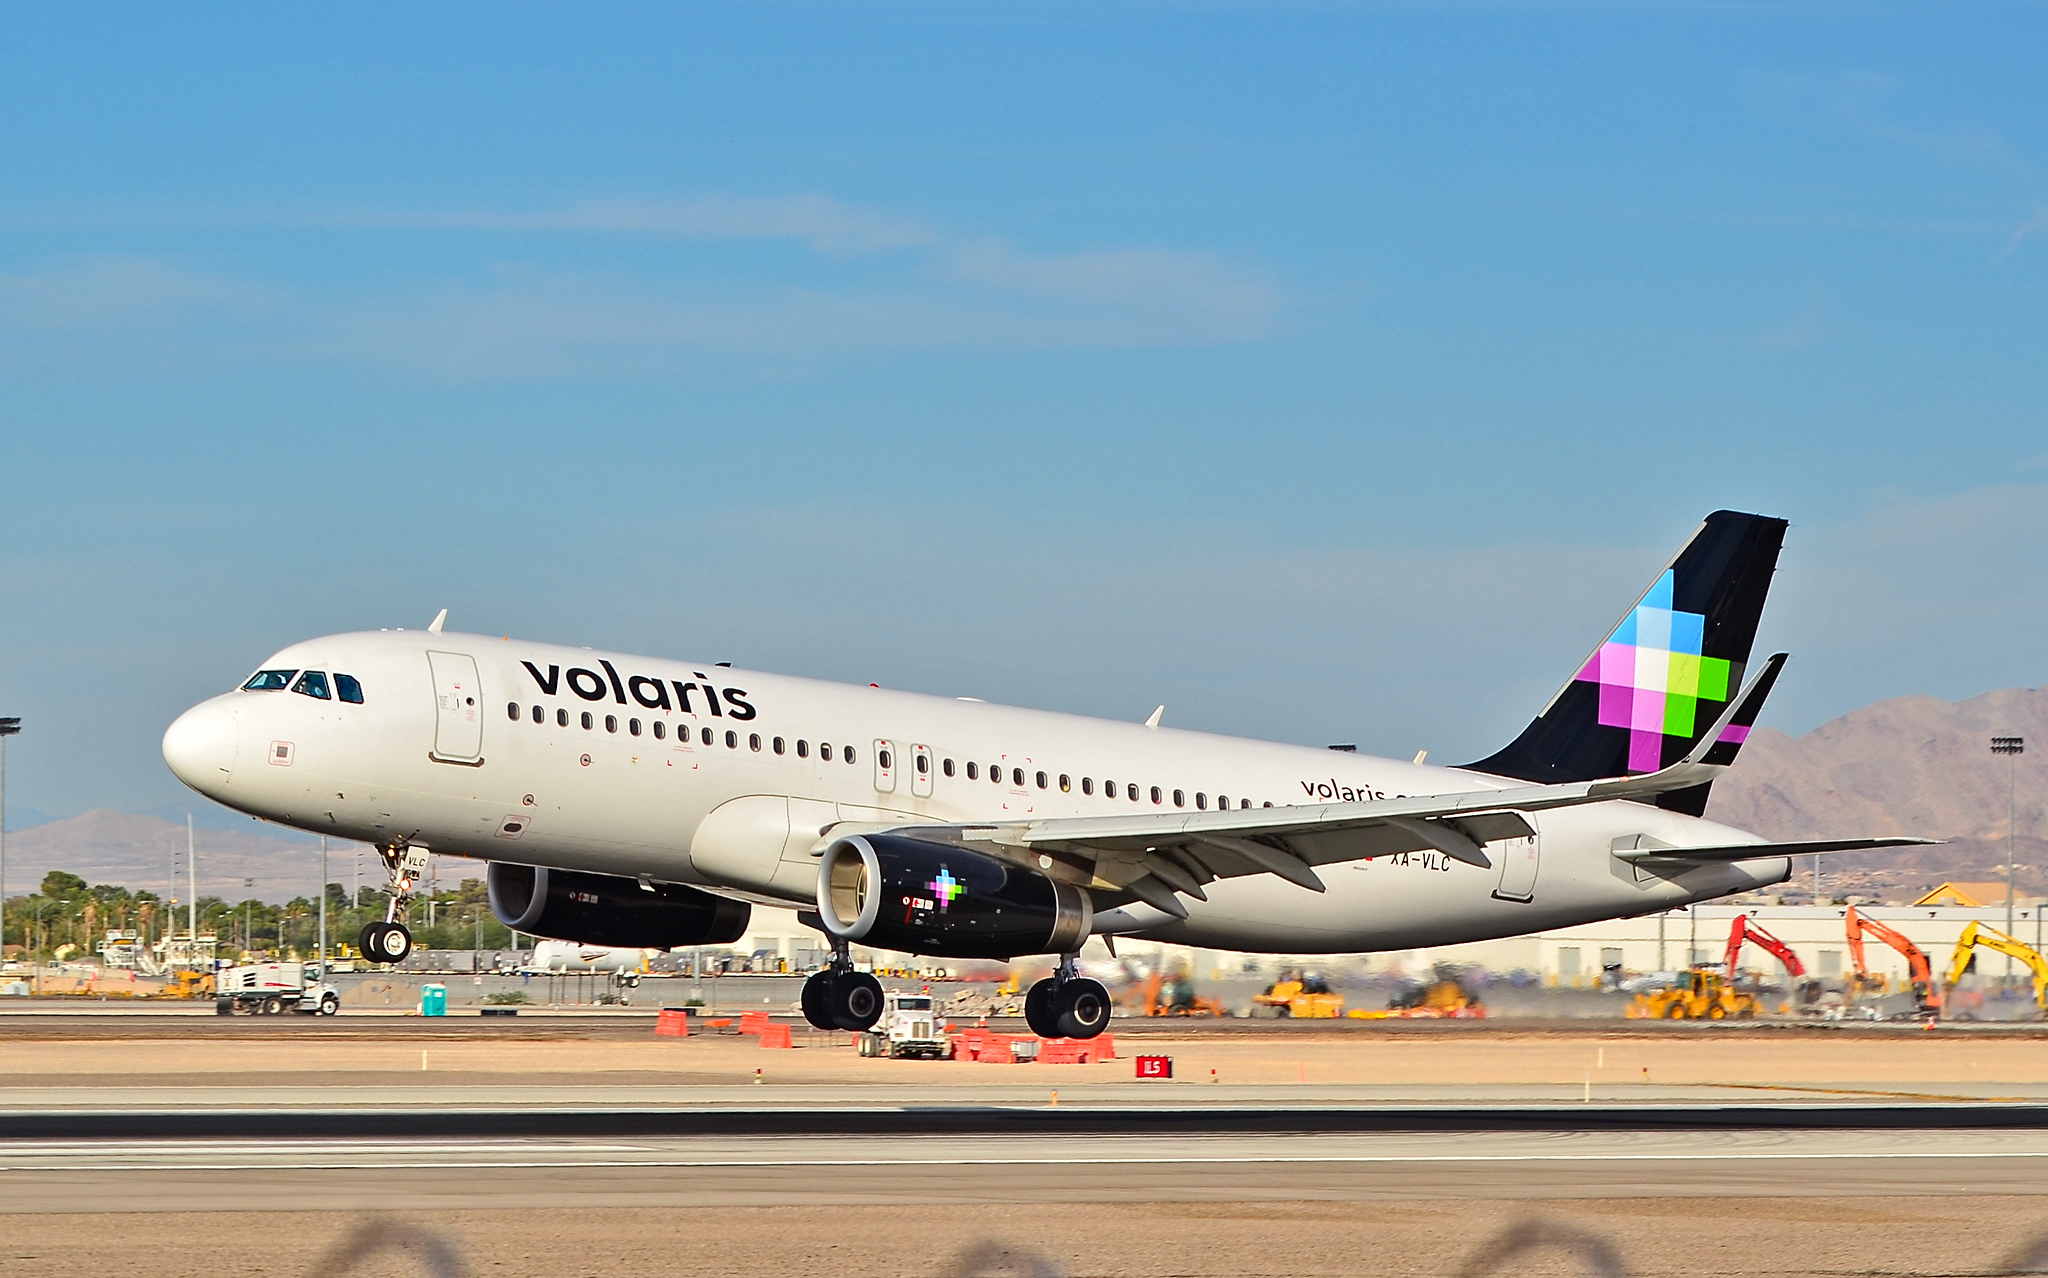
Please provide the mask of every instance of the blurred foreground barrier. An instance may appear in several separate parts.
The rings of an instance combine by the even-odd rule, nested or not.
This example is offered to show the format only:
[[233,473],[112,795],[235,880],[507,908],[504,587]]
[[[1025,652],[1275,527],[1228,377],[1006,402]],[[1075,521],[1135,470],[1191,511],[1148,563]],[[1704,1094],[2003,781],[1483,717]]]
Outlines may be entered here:
[[412,1259],[430,1278],[467,1278],[470,1272],[458,1243],[450,1237],[415,1223],[373,1216],[362,1221],[323,1255],[309,1272],[309,1278],[338,1278],[358,1272],[365,1263],[389,1252]]

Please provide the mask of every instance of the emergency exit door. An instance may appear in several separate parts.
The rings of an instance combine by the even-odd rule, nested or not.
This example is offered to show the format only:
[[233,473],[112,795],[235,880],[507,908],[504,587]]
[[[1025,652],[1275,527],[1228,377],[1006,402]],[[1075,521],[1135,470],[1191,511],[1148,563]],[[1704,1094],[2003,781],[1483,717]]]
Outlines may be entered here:
[[1487,843],[1486,848],[1489,856],[1497,856],[1501,862],[1501,875],[1494,895],[1499,898],[1520,902],[1532,901],[1540,863],[1540,833],[1524,838],[1514,838]]
[[476,662],[469,655],[430,651],[428,655],[436,700],[436,730],[432,758],[441,761],[474,765],[482,762],[481,744],[483,716],[482,696]]

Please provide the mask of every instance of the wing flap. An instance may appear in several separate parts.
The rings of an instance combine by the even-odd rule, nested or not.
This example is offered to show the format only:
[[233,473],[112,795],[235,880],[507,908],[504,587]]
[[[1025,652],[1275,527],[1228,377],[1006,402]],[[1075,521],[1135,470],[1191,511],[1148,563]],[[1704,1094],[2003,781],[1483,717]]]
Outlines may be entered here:
[[1677,847],[1642,838],[1639,846],[1614,848],[1615,858],[1632,863],[1659,862],[1727,863],[1746,860],[1854,851],[1865,851],[1896,847],[1937,845],[1946,841],[1908,837],[1882,837],[1729,845],[1713,847]]

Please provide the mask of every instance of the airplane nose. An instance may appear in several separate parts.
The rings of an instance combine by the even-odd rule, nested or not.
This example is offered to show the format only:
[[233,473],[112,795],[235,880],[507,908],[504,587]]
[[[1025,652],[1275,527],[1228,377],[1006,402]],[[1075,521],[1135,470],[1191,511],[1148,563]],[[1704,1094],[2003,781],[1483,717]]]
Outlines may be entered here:
[[217,703],[207,702],[194,707],[175,720],[164,736],[162,748],[166,762],[180,780],[198,792],[211,794],[225,787],[230,780],[238,742],[238,721],[230,709]]

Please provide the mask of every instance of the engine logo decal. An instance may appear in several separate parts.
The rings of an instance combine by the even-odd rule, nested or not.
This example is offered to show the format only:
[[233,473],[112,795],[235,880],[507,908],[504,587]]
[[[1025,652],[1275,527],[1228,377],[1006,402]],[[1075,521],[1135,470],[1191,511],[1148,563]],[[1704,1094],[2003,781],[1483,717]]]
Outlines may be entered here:
[[939,909],[943,912],[948,909],[952,901],[964,894],[965,888],[962,882],[950,875],[949,869],[943,866],[933,880],[924,885],[935,895]]

